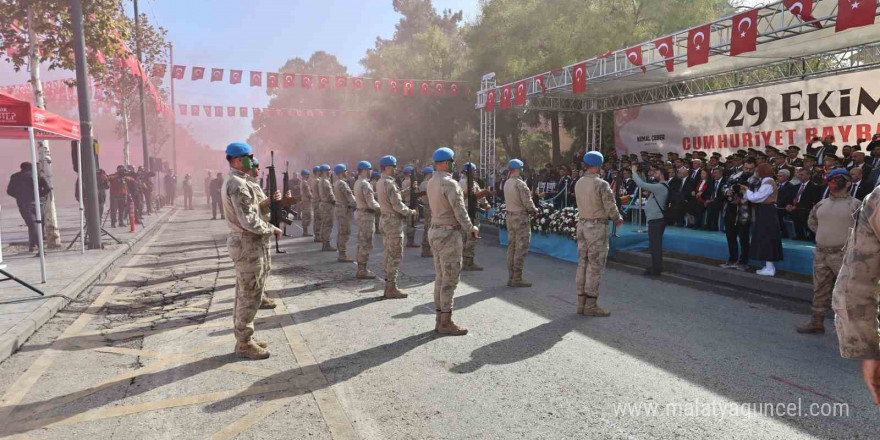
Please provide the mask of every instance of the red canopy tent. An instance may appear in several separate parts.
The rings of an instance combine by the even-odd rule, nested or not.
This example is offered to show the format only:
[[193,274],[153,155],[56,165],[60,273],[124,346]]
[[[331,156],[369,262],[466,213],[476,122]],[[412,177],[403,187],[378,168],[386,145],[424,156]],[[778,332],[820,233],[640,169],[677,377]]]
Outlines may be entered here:
[[[79,124],[37,107],[29,102],[21,100],[0,92],[0,139],[28,139],[30,144],[34,195],[34,200],[39,202],[39,196],[36,147],[36,140],[80,140],[80,128]],[[42,282],[46,282],[45,256],[42,223],[42,214],[40,209],[36,209],[36,220],[39,225],[38,232],[39,253],[41,262],[41,270]],[[81,207],[81,233],[82,231],[82,205]],[[0,263],[2,263],[2,255],[0,255]]]

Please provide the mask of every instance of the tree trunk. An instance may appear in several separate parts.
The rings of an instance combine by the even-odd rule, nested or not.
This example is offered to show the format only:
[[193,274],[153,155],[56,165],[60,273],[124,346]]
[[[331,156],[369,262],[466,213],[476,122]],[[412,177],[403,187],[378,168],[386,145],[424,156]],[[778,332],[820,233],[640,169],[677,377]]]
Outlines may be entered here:
[[[45,180],[51,190],[43,207],[44,241],[48,248],[57,248],[61,246],[61,240],[55,204],[51,151],[49,141],[39,141],[37,150],[39,163],[38,168],[40,176]],[[34,94],[34,101],[36,106],[45,110],[45,101],[40,80],[39,61],[36,35],[33,24],[34,16],[33,6],[28,5],[28,45],[29,49],[28,60]]]
[[129,119],[128,110],[126,104],[125,94],[123,92],[121,95],[121,112],[123,127],[123,137],[124,142],[123,146],[124,164],[127,168],[130,164],[130,147],[129,124]]
[[559,114],[556,110],[550,113],[551,125],[551,136],[552,142],[551,157],[551,161],[554,166],[560,165],[561,161],[560,131],[559,122]]

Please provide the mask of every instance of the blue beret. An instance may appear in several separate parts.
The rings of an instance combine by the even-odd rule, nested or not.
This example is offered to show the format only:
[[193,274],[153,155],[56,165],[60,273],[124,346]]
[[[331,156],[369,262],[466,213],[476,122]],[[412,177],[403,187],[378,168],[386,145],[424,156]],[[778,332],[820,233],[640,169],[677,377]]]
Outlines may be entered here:
[[327,164],[321,164],[319,168],[322,172],[326,171],[330,171],[331,169],[331,167]]
[[524,167],[524,163],[521,160],[517,159],[513,159],[509,161],[508,166],[509,169],[521,169]]
[[413,172],[413,168],[412,166],[408,166],[404,168],[404,172],[407,173],[411,173]]
[[429,174],[434,172],[434,171],[433,167],[429,166],[425,167],[422,172],[424,173],[422,174]]
[[835,177],[841,175],[848,179],[847,180],[851,179],[851,176],[849,172],[845,169],[835,169],[828,173],[826,177],[826,180],[830,180]]
[[307,176],[305,175],[310,175],[310,171],[308,169],[304,169],[301,171],[301,175]]
[[384,168],[387,167],[392,166],[396,166],[397,162],[396,158],[393,156],[387,155],[389,156],[385,156],[380,159],[380,167]]
[[357,166],[358,171],[359,170],[368,170],[372,168],[372,166],[370,162],[366,161],[360,161]]
[[335,174],[343,173],[341,172],[347,171],[347,168],[345,164],[337,164],[338,165],[334,166],[333,171]]
[[449,148],[443,147],[436,150],[433,154],[433,160],[436,162],[442,162],[452,160],[454,159],[454,151]]
[[317,172],[321,171],[320,166],[314,166],[313,168],[313,172]]
[[226,149],[226,155],[232,157],[239,157],[249,155],[251,154],[252,150],[251,146],[246,143],[239,142],[235,142],[228,145]]
[[604,163],[604,159],[603,155],[599,152],[595,151],[592,151],[585,154],[583,158],[584,163],[591,167],[600,166]]
[[470,162],[469,162],[465,164],[462,169],[465,172],[469,170],[469,169],[472,171],[476,171],[476,166],[474,163]]
[[380,175],[379,171],[377,170],[373,170],[371,173],[371,177],[379,177]]

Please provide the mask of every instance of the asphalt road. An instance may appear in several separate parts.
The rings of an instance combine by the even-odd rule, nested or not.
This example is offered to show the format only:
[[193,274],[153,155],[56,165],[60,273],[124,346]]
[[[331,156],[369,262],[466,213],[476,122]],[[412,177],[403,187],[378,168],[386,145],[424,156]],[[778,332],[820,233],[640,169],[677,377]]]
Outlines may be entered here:
[[[839,358],[835,333],[818,336],[797,335],[793,329],[807,319],[808,306],[734,292],[682,279],[648,280],[632,268],[608,268],[602,282],[600,304],[613,313],[609,319],[575,316],[574,265],[530,254],[524,275],[536,285],[528,289],[506,288],[505,250],[487,236],[476,250],[485,271],[464,273],[456,297],[455,321],[471,330],[466,337],[440,337],[433,332],[433,264],[416,249],[407,249],[399,282],[409,299],[381,301],[382,282],[355,280],[353,263],[337,263],[335,253],[322,253],[310,238],[288,238],[282,243],[289,253],[274,257],[268,292],[283,303],[278,309],[259,311],[256,337],[269,341],[272,358],[248,362],[232,357],[231,311],[235,278],[225,250],[225,222],[207,220],[209,211],[179,211],[100,283],[48,323],[19,352],[0,365],[0,434],[29,439],[112,438],[139,439],[237,438],[346,439],[560,439],[583,438],[640,439],[717,439],[880,438],[880,415],[863,387],[858,362]],[[369,263],[372,270],[381,274],[381,244]]]

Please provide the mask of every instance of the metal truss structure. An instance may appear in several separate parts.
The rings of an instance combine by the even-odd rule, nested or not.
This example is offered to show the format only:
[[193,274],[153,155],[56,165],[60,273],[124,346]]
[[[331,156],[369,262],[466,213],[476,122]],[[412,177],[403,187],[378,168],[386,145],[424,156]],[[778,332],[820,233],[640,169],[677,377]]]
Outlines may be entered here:
[[[480,111],[480,159],[478,169],[478,177],[485,179],[490,175],[494,176],[497,164],[496,157],[495,132],[496,112],[484,112]],[[490,89],[495,87],[495,74],[487,74],[482,77],[481,82],[481,89]]]

